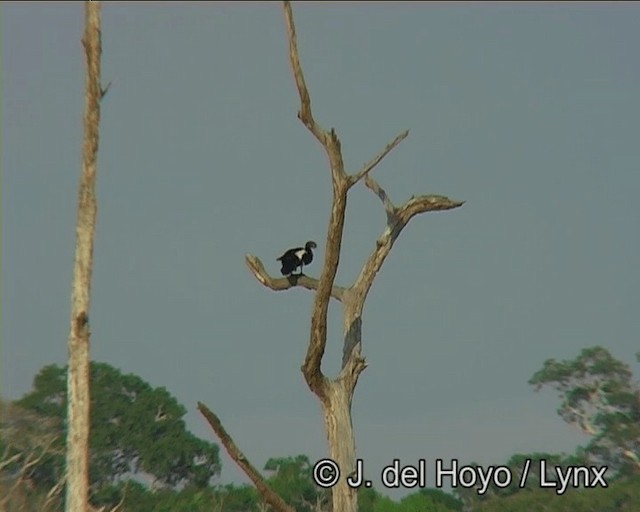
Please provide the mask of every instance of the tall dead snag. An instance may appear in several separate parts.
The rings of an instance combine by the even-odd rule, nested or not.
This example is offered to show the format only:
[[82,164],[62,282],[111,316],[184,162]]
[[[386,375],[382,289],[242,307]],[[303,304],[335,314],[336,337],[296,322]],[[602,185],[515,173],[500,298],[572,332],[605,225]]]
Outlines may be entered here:
[[95,177],[99,136],[100,102],[103,92],[100,85],[101,36],[100,31],[100,2],[88,1],[85,5],[85,31],[82,41],[85,51],[86,63],[84,128],[82,154],[82,168],[79,187],[75,251],[71,298],[70,333],[68,341],[68,373],[67,382],[68,422],[66,468],[66,497],[65,510],[69,512],[86,512],[88,508],[88,487],[89,477],[88,456],[90,400],[89,377],[89,315],[93,249],[96,215]]
[[[341,477],[332,489],[332,508],[334,512],[357,512],[357,492],[348,485],[346,477],[355,470],[355,445],[351,415],[352,397],[360,374],[367,366],[361,354],[362,313],[367,295],[377,274],[402,230],[412,218],[421,213],[454,209],[465,203],[436,195],[413,197],[400,206],[396,206],[370,174],[386,155],[408,136],[408,131],[401,133],[376,156],[352,175],[345,171],[340,142],[334,129],[328,131],[319,126],[312,114],[310,97],[305,81],[299,58],[295,28],[290,3],[284,1],[284,14],[289,46],[289,58],[300,100],[299,119],[323,147],[328,158],[333,190],[331,211],[327,231],[323,265],[319,280],[304,275],[275,278],[268,274],[259,258],[252,255],[246,255],[246,264],[259,282],[270,290],[283,291],[297,286],[315,291],[308,349],[301,369],[309,387],[319,398],[323,413],[331,458],[339,465]],[[361,180],[380,199],[386,214],[386,225],[352,286],[342,287],[334,284],[339,261],[348,191]],[[321,365],[327,339],[327,324],[328,304],[332,297],[343,305],[343,356],[341,370],[336,378],[331,379],[322,374]],[[234,453],[234,445],[219,423],[207,418],[227,448],[230,455],[255,482],[255,474],[246,468],[246,459]],[[211,412],[199,404],[202,413]]]
[[[454,209],[464,204],[442,196],[428,195],[412,198],[400,206],[394,205],[380,185],[370,176],[370,172],[408,135],[408,130],[399,135],[374,158],[353,175],[345,171],[340,142],[335,130],[326,131],[314,120],[310,99],[299,58],[295,28],[290,2],[284,1],[284,13],[289,45],[289,57],[300,101],[299,119],[324,148],[329,161],[333,191],[332,206],[326,238],[323,267],[318,282],[309,278],[294,280],[273,279],[266,274],[258,258],[248,255],[247,262],[250,269],[261,283],[275,290],[284,289],[284,280],[290,285],[316,289],[311,323],[309,344],[302,371],[309,387],[318,397],[323,411],[331,458],[339,465],[342,475],[332,492],[333,512],[357,512],[357,491],[349,487],[345,479],[355,468],[355,445],[351,416],[351,403],[358,377],[366,367],[365,359],[361,355],[361,319],[365,301],[374,279],[402,230],[414,216],[425,212]],[[334,283],[339,261],[348,191],[361,180],[381,199],[387,218],[386,226],[376,242],[375,248],[367,259],[354,283],[346,288],[336,288]],[[332,296],[343,304],[343,357],[341,370],[335,379],[328,379],[320,369],[327,339],[327,317],[329,300]]]

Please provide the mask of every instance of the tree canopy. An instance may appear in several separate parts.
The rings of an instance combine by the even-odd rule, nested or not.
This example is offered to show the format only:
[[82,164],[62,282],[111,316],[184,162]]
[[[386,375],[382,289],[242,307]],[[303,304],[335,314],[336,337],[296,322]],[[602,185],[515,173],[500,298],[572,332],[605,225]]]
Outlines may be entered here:
[[[513,478],[512,484],[504,488],[491,486],[483,496],[474,488],[456,488],[453,495],[438,489],[422,489],[395,501],[374,488],[359,488],[359,512],[457,512],[469,510],[476,512],[570,512],[636,512],[640,503],[640,465],[634,463],[638,453],[638,384],[633,382],[630,367],[613,358],[603,347],[592,347],[581,352],[575,360],[566,361],[548,360],[529,382],[538,389],[546,385],[560,392],[561,405],[558,412],[568,423],[578,426],[592,435],[591,443],[572,454],[539,453],[515,454],[506,462]],[[217,446],[197,438],[187,431],[183,420],[186,410],[164,387],[154,388],[136,375],[125,375],[108,364],[91,363],[92,390],[90,454],[92,504],[110,507],[122,502],[124,509],[139,512],[180,511],[261,512],[268,509],[256,489],[247,485],[216,485],[212,478],[221,472]],[[66,399],[66,369],[49,364],[36,375],[32,391],[16,402],[0,402],[0,509],[32,511],[60,510],[60,492],[63,482]],[[305,455],[270,458],[263,467],[268,484],[289,504],[300,512],[323,512],[329,509],[331,491],[317,487],[312,478],[312,461]],[[547,464],[545,480],[553,480],[555,467],[611,464],[617,471],[606,475],[608,487],[570,489],[560,496],[551,488],[540,489],[541,476],[539,463],[543,459]],[[532,461],[524,489],[517,485],[526,459]]]
[[[136,475],[150,480],[152,486],[174,488],[182,486],[206,487],[220,471],[219,450],[217,445],[196,437],[187,430],[183,418],[187,410],[163,387],[154,388],[135,374],[126,375],[106,363],[92,362],[90,368],[91,397],[90,462],[92,490],[97,490],[124,477]],[[66,368],[50,365],[43,368],[35,377],[33,389],[16,403],[22,407],[45,417],[59,419],[61,429],[66,412]],[[48,468],[43,468],[42,478],[51,478],[48,474],[64,462],[61,458]]]
[[558,391],[562,402],[557,412],[568,423],[576,426],[593,438],[584,450],[585,456],[593,463],[608,465],[610,473],[632,474],[640,469],[640,387],[632,379],[632,371],[628,365],[615,359],[604,347],[596,346],[583,349],[576,359],[567,361],[546,360],[542,369],[535,373],[529,382],[538,390],[546,386],[550,387]]

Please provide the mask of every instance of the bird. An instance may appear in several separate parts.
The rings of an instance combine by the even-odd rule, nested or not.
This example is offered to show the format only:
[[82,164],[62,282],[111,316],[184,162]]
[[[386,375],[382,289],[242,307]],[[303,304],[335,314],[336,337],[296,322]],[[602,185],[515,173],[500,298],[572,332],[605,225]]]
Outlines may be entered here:
[[316,249],[317,245],[314,241],[308,241],[304,247],[297,247],[288,250],[276,260],[281,262],[281,273],[286,276],[292,274],[296,268],[300,267],[300,271],[298,275],[302,275],[302,270],[304,265],[309,265],[313,259],[312,249]]

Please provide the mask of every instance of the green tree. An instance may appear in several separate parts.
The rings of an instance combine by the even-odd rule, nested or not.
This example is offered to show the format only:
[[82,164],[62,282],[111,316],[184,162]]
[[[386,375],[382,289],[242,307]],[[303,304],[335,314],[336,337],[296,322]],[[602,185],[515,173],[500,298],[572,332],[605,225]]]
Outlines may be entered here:
[[140,483],[132,480],[128,480],[103,489],[92,497],[95,505],[111,507],[122,501],[122,508],[117,510],[140,512],[250,512],[258,510],[257,492],[254,488],[246,485],[240,486],[230,485],[204,488],[188,487],[178,490],[168,488],[156,490],[152,490]]
[[[557,480],[555,468],[560,466],[564,469],[571,466],[588,464],[588,459],[579,453],[572,455],[537,452],[528,454],[514,454],[504,466],[508,468],[512,478],[510,486],[500,487],[490,484],[485,493],[481,495],[477,492],[481,487],[480,483],[471,488],[458,487],[454,492],[469,508],[473,508],[478,504],[488,500],[493,497],[506,497],[523,491],[527,492],[533,489],[540,489],[540,485],[543,480],[541,460],[545,462],[546,469],[544,477],[545,482]],[[520,480],[526,466],[527,475],[524,487],[520,488]],[[472,463],[471,466],[477,466],[477,463]]]
[[358,489],[358,512],[373,512],[376,502],[380,500],[382,496],[375,488],[371,487],[362,487]]
[[457,512],[463,510],[463,502],[453,496],[438,489],[422,489],[417,492],[408,495],[401,499],[400,502],[395,502],[386,497],[377,498],[371,510],[375,512]]
[[[63,488],[64,476],[62,467],[56,467],[55,461],[64,461],[64,450],[58,421],[50,418],[45,418],[33,412],[20,407],[13,403],[0,399],[0,510],[10,512],[14,510],[36,510],[41,511],[59,509],[60,495]],[[34,484],[45,475],[44,485],[38,486]],[[45,472],[40,469],[47,468]]]
[[400,503],[404,510],[410,511],[433,512],[457,512],[463,510],[463,502],[451,495],[439,489],[422,489],[417,492],[409,495],[403,498]]
[[606,349],[598,346],[584,349],[575,360],[565,361],[547,360],[542,368],[528,382],[538,390],[545,386],[549,386],[559,392],[562,403],[557,413],[568,423],[579,427],[584,432],[592,436],[592,440],[585,448],[584,453],[593,463],[606,464],[609,468],[609,473],[629,474],[640,469],[640,387],[632,379],[632,372],[628,365],[613,358]]
[[258,510],[258,504],[260,501],[258,493],[254,486],[246,485],[237,486],[229,484],[216,489],[216,495],[221,506],[222,512],[246,512]]
[[270,458],[265,465],[264,470],[274,473],[266,480],[270,487],[289,504],[293,506],[298,512],[312,511],[326,503],[328,496],[326,491],[315,485],[312,478],[312,466],[309,459],[306,455],[299,455],[295,457],[279,458]]
[[373,512],[400,512],[400,508],[399,504],[387,496],[381,495],[375,502],[373,506]]
[[[136,474],[150,479],[154,486],[174,488],[181,486],[206,487],[214,476],[218,475],[220,470],[218,445],[200,439],[187,431],[183,418],[187,410],[163,387],[153,388],[139,377],[131,374],[125,375],[108,364],[92,362],[90,366],[91,398],[90,453],[91,485],[94,492],[119,480]],[[34,379],[33,390],[19,400],[18,404],[45,417],[56,418],[63,421],[66,413],[66,368],[51,365],[43,368]],[[51,467],[44,467],[40,479],[53,478],[48,475],[64,463],[59,457]]]
[[629,477],[623,477],[611,483],[608,488],[571,489],[562,495],[558,495],[554,492],[547,489],[532,489],[509,496],[493,496],[473,506],[473,512],[637,512],[640,508],[640,474]]

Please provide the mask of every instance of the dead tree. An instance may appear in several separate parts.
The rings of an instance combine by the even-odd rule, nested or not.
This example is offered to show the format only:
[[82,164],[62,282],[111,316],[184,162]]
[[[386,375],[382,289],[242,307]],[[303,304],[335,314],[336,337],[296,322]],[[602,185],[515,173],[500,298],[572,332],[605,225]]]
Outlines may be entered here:
[[[428,212],[455,209],[465,204],[440,195],[424,195],[411,198],[398,207],[389,198],[384,190],[370,174],[386,155],[408,136],[408,131],[401,133],[376,156],[355,173],[348,173],[345,169],[339,138],[334,129],[327,131],[316,122],[312,113],[310,97],[304,78],[299,58],[295,28],[290,3],[284,1],[284,14],[289,46],[289,57],[300,101],[298,118],[322,146],[328,158],[333,190],[331,210],[326,238],[323,265],[319,280],[302,275],[276,279],[268,274],[259,258],[252,255],[246,255],[246,263],[257,280],[271,290],[280,291],[299,286],[316,292],[311,319],[309,345],[301,370],[310,389],[319,399],[323,413],[331,458],[339,466],[341,475],[332,492],[332,508],[334,512],[357,512],[357,492],[347,484],[346,477],[355,470],[355,443],[351,415],[352,398],[359,376],[367,365],[361,354],[362,313],[367,295],[377,274],[402,230],[414,216]],[[375,247],[364,263],[359,274],[351,285],[343,287],[334,284],[339,261],[348,191],[361,181],[379,198],[386,214],[386,225],[376,241]],[[335,379],[327,378],[320,367],[327,340],[327,317],[330,298],[340,301],[343,307],[343,354],[341,370]],[[200,403],[200,411],[213,414]],[[231,451],[230,456],[244,468]],[[264,488],[258,487],[266,499]],[[253,481],[257,476],[249,474]]]
[[42,416],[11,403],[0,400],[0,438],[4,447],[0,457],[0,510],[23,510],[28,508],[29,504],[34,505],[40,510],[47,511],[55,508],[65,479],[63,475],[56,475],[58,482],[45,494],[34,493],[33,471],[45,458],[63,455],[64,451],[60,442],[61,428],[55,419]]
[[82,40],[86,61],[84,127],[82,154],[82,168],[79,187],[74,264],[71,300],[70,331],[68,342],[68,361],[67,394],[68,422],[66,468],[66,500],[65,509],[70,512],[84,512],[88,510],[89,470],[89,427],[90,401],[89,378],[89,312],[91,279],[93,263],[93,249],[96,215],[95,177],[99,136],[100,103],[103,93],[100,84],[100,64],[101,46],[100,23],[100,2],[89,1],[85,3],[85,32]]

